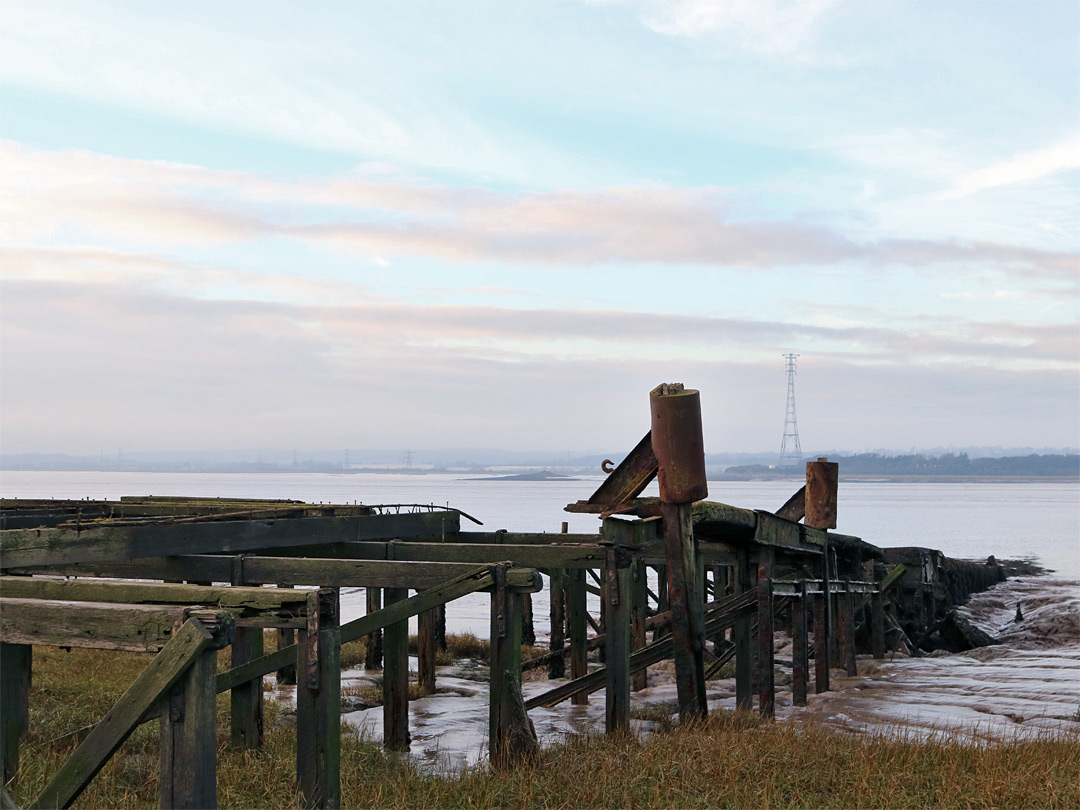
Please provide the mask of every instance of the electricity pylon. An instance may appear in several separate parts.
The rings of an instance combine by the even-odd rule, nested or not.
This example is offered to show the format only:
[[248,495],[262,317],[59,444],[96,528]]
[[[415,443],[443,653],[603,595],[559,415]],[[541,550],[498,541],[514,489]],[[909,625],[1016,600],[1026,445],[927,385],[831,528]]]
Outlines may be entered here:
[[781,355],[787,360],[787,398],[784,431],[777,467],[781,469],[786,468],[797,468],[802,463],[802,451],[798,431],[795,401],[795,391],[796,359],[800,355],[792,353]]

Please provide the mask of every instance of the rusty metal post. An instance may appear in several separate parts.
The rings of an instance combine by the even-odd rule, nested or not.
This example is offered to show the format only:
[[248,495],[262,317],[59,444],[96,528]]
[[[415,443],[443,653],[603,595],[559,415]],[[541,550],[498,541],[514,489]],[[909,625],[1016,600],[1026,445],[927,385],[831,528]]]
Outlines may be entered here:
[[824,457],[815,462],[807,462],[806,471],[805,510],[805,525],[815,528],[824,529],[837,528],[838,463],[829,462]]
[[696,539],[693,532],[692,503],[707,497],[707,493],[699,391],[683,389],[682,384],[662,384],[650,393],[652,447],[658,463],[658,474],[672,620],[672,632],[680,718],[685,719],[707,716],[704,673],[704,630],[702,585],[699,576],[700,565]]

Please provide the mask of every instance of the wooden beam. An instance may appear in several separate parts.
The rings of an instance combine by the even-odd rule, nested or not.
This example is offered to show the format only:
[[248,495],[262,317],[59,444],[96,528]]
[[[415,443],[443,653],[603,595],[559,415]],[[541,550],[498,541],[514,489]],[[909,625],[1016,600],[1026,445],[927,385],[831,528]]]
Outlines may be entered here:
[[166,547],[175,554],[228,553],[271,548],[318,545],[346,540],[384,540],[406,537],[440,540],[459,531],[459,514],[455,512],[425,512],[358,516],[269,520],[235,520],[195,523],[159,523],[151,525],[4,530],[0,532],[0,569],[148,557]]
[[300,645],[297,657],[296,716],[296,759],[297,783],[304,808],[335,809],[340,806],[340,750],[341,742],[340,709],[340,644],[338,592],[332,589],[320,589],[308,592],[307,627],[304,643]]
[[0,648],[0,778],[0,785],[7,784],[16,778],[18,771],[20,741],[29,728],[29,704],[28,699],[32,676],[32,646],[28,644],[17,644],[1,643]]
[[5,643],[120,650],[139,652],[158,652],[171,640],[174,626],[183,622],[189,609],[182,607],[148,606],[143,605],[48,601],[39,599],[17,599],[0,597],[0,640]]
[[775,515],[781,518],[795,522],[802,520],[805,515],[806,493],[806,486],[804,485],[782,506],[776,510]]
[[159,782],[160,807],[181,810],[198,810],[217,807],[217,779],[216,700],[214,686],[217,652],[211,648],[199,653],[163,701],[160,717]]
[[593,513],[611,512],[630,501],[643,491],[658,473],[658,463],[652,447],[652,431],[649,431],[611,473],[587,501],[581,501],[567,506],[565,511]]
[[[388,750],[407,751],[410,743],[408,719],[408,683],[409,679],[408,656],[408,626],[407,617],[383,626],[383,745]],[[387,606],[384,611],[407,599],[408,591],[403,588],[389,588],[384,590],[384,598]]]

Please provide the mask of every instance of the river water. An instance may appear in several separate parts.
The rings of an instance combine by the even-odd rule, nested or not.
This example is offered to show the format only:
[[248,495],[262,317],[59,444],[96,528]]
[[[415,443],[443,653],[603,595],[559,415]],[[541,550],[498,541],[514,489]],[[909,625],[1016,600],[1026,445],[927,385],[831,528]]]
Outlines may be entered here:
[[[806,709],[792,708],[788,692],[778,693],[778,715],[799,722],[820,722],[857,733],[887,727],[917,734],[942,733],[991,740],[1040,733],[1075,733],[1080,726],[1080,489],[1076,482],[895,483],[841,482],[837,530],[880,546],[927,546],[958,558],[1030,559],[1053,571],[1053,576],[1012,580],[974,598],[964,609],[974,622],[1005,643],[962,655],[861,662],[858,678],[834,674],[834,691],[812,696]],[[565,520],[571,532],[593,532],[600,526],[597,517],[563,512],[565,504],[588,498],[603,479],[600,475],[544,481],[494,481],[463,474],[249,474],[4,471],[0,475],[0,493],[5,497],[114,499],[126,495],[171,495],[304,500],[331,503],[431,503],[456,507],[484,522],[483,529],[556,533]],[[487,708],[486,685],[465,668],[445,668],[439,672],[440,694],[413,703],[410,709],[414,756],[440,769],[474,762],[483,755]],[[585,706],[535,710],[529,713],[542,740],[603,728],[603,691]],[[710,482],[710,499],[742,507],[775,510],[794,492],[798,481],[722,482]],[[476,594],[448,605],[448,630],[487,637],[489,617],[488,597]],[[670,672],[659,666],[650,670],[650,687],[634,696],[635,703],[673,704],[675,694]],[[344,718],[377,740],[381,732],[380,708],[345,713]],[[711,708],[734,706],[734,683],[718,680],[708,685]],[[347,621],[364,613],[362,588],[342,592],[342,618]],[[537,637],[547,637],[547,592],[534,596]],[[358,670],[344,673],[344,684],[361,684],[376,676]],[[523,684],[526,697],[550,687],[543,681]],[[1025,621],[1013,622],[1017,600],[1024,604]]]

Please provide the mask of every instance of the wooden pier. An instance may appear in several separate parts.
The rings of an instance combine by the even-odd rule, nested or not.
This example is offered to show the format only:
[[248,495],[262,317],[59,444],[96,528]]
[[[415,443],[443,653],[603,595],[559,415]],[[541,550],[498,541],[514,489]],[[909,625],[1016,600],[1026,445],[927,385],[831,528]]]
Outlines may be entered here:
[[[161,727],[160,795],[162,807],[216,807],[215,694],[230,691],[231,745],[254,749],[262,745],[262,677],[294,667],[297,693],[296,754],[298,788],[309,807],[331,808],[339,805],[340,729],[340,645],[362,637],[382,642],[384,746],[401,751],[409,747],[407,621],[420,616],[419,680],[429,692],[435,685],[436,610],[469,593],[488,592],[491,598],[489,752],[494,767],[509,767],[537,750],[527,711],[605,690],[607,731],[629,726],[631,692],[645,687],[648,666],[674,659],[680,717],[706,716],[705,683],[733,659],[737,707],[771,717],[776,707],[774,635],[781,626],[793,636],[792,702],[803,706],[809,693],[828,691],[833,668],[855,674],[857,653],[881,657],[901,643],[912,647],[916,620],[929,620],[948,599],[934,565],[895,560],[862,539],[836,533],[837,466],[824,459],[807,464],[806,485],[773,513],[708,501],[697,393],[672,384],[651,393],[652,428],[594,494],[566,509],[600,516],[599,532],[589,534],[463,531],[460,511],[429,506],[315,505],[295,502],[177,498],[123,498],[118,501],[3,501],[0,505],[0,756],[5,784],[18,777],[19,739],[26,732],[34,645],[77,646],[156,653],[150,665],[49,782],[33,807],[68,808],[138,724],[155,720]],[[532,595],[547,581],[551,596],[551,654],[526,666],[545,665],[558,685],[526,701],[521,694],[521,638]],[[339,620],[338,589],[367,588],[368,615],[342,625]],[[266,655],[262,642],[267,629],[296,640]],[[232,667],[217,674],[216,650],[232,645]],[[655,476],[660,478],[660,499],[639,497]],[[602,649],[604,666],[588,671],[588,653]],[[586,610],[590,592],[602,601],[599,618]],[[657,574],[657,592],[649,586],[649,571]]]

